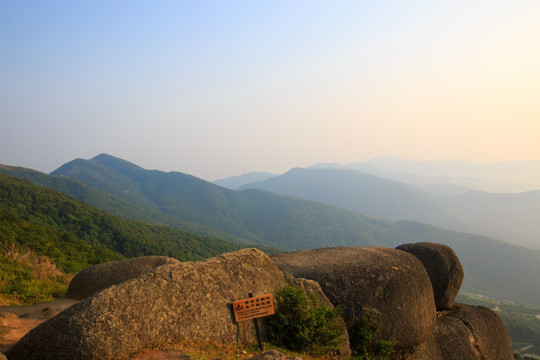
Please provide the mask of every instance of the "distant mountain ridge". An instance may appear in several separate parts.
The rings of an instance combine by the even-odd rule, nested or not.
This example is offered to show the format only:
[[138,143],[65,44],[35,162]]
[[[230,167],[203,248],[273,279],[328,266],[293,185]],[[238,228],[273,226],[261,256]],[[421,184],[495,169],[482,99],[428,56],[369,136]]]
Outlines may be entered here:
[[[258,189],[284,195],[289,195],[326,203],[370,216],[384,218],[392,220],[406,220],[406,215],[416,211],[426,216],[437,210],[429,195],[409,185],[348,169],[311,169],[295,168],[282,175],[259,182],[242,186],[237,190]],[[414,201],[418,204],[417,209],[411,209],[409,205]]]
[[409,185],[348,169],[331,168],[311,169],[296,168],[282,175],[259,182],[242,186],[238,190],[256,189],[318,201],[370,216],[392,220],[403,220],[418,221],[451,230],[474,233],[500,239],[514,244],[540,247],[540,223],[536,220],[540,210],[540,190],[514,194],[497,194],[469,191],[453,196],[436,196]]
[[443,175],[455,177],[472,177],[496,182],[519,183],[528,183],[540,186],[540,160],[520,161],[490,162],[483,163],[458,160],[424,161],[411,160],[387,156],[380,156],[364,162],[364,163],[382,170],[390,172],[411,173],[429,176],[438,176]]
[[[480,191],[506,193],[521,192],[540,189],[540,161],[523,161],[488,163],[475,163],[457,160],[435,161],[419,161],[386,156],[381,156],[366,161],[353,163],[345,165],[338,165],[342,168],[352,169],[389,179],[416,185],[449,184],[470,187]],[[314,165],[320,168],[323,164]],[[331,167],[338,167],[335,163]]]
[[272,173],[264,172],[253,172],[247,173],[242,175],[230,177],[213,181],[214,184],[227,188],[235,190],[241,186],[245,184],[255,182],[262,181],[277,175]]
[[[540,174],[540,161],[511,162],[486,164],[482,163],[473,163],[462,161],[443,161],[425,162],[395,158],[385,156],[351,164],[331,163],[319,163],[306,167],[310,169],[350,169],[387,179],[405,183],[435,194],[450,195],[455,195],[472,190],[497,193],[515,193],[536,190],[540,190]],[[213,181],[215,184],[232,189],[237,189],[248,184],[265,180],[277,174],[264,173],[249,173]],[[496,171],[511,172],[513,168],[519,169],[518,173],[526,177],[522,178],[517,175],[513,177],[495,177],[488,172],[481,170],[486,167],[491,168],[491,173]],[[456,164],[462,164],[466,167],[460,171],[456,171]],[[449,168],[445,168],[445,164],[454,164]],[[407,167],[408,164],[414,164],[411,168]],[[529,179],[531,183],[527,183],[525,179]]]
[[[536,290],[540,285],[540,253],[484,237],[444,230],[424,224],[404,221],[396,222],[372,219],[338,208],[302,199],[276,195],[258,190],[232,191],[182,173],[168,173],[146,170],[108,155],[101,155],[93,159],[69,163],[53,173],[59,175],[72,177],[83,181],[96,182],[96,186],[114,192],[117,197],[148,199],[164,214],[206,226],[210,225],[224,232],[261,244],[288,249],[299,249],[332,246],[364,246],[373,245],[393,247],[407,242],[430,241],[446,244],[454,249],[464,264],[466,276],[463,287],[464,291],[540,304],[540,295]],[[119,186],[124,181],[126,188]]]

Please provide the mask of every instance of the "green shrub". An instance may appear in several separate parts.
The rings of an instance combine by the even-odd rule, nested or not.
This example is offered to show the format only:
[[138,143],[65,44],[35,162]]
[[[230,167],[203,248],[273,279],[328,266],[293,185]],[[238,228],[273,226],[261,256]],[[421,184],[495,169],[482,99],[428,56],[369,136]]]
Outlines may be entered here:
[[276,293],[276,314],[267,318],[267,324],[270,342],[278,346],[284,347],[294,351],[306,351],[314,355],[319,355],[336,352],[340,347],[340,336],[345,332],[340,323],[340,310],[320,303],[315,294],[308,298],[302,288],[287,286]]
[[356,318],[353,323],[353,324],[348,330],[353,359],[358,360],[387,360],[394,351],[396,340],[384,340],[376,338],[380,325],[380,317],[376,317],[371,313],[367,313],[367,315],[362,318]]

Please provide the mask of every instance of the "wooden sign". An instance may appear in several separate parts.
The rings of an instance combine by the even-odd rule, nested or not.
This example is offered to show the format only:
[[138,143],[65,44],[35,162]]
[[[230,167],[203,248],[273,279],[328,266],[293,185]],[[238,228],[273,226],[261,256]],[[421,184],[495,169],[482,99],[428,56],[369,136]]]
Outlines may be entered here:
[[274,309],[273,298],[271,294],[265,295],[239,300],[233,302],[233,307],[234,311],[235,321],[239,322],[275,314]]

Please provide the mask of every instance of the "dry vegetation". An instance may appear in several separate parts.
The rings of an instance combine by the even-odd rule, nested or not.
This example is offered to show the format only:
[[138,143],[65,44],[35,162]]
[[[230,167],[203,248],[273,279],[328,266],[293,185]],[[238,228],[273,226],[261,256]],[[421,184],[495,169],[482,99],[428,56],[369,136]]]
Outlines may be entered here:
[[72,276],[65,274],[57,268],[55,264],[49,258],[45,256],[38,255],[29,249],[22,249],[12,244],[2,243],[1,245],[0,258],[2,262],[0,266],[0,305],[15,305],[28,304],[51,301],[65,293]]
[[[261,353],[256,344],[251,344],[240,346],[236,344],[224,344],[206,341],[181,340],[176,342],[164,343],[156,344],[121,359],[140,360],[157,360],[180,359],[200,360],[231,359],[248,359],[258,355]],[[327,356],[315,357],[305,353],[300,353],[294,352],[265,343],[264,346],[264,351],[272,350],[276,350],[288,356],[299,357],[305,360],[325,360],[333,358]]]

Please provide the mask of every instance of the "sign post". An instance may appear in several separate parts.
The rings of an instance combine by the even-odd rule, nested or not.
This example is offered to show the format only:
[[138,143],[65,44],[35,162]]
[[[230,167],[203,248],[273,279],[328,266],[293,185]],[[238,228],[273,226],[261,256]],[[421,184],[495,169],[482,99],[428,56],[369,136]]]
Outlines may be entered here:
[[247,299],[238,300],[233,302],[233,306],[235,321],[239,322],[253,319],[259,348],[262,352],[263,348],[257,318],[274,314],[273,298],[271,294],[254,297],[250,292]]
[[[259,328],[258,319],[259,318],[253,318],[254,325],[255,329],[258,346],[261,352],[263,351],[263,346]],[[253,298],[253,294],[250,292],[248,296],[249,298]]]

